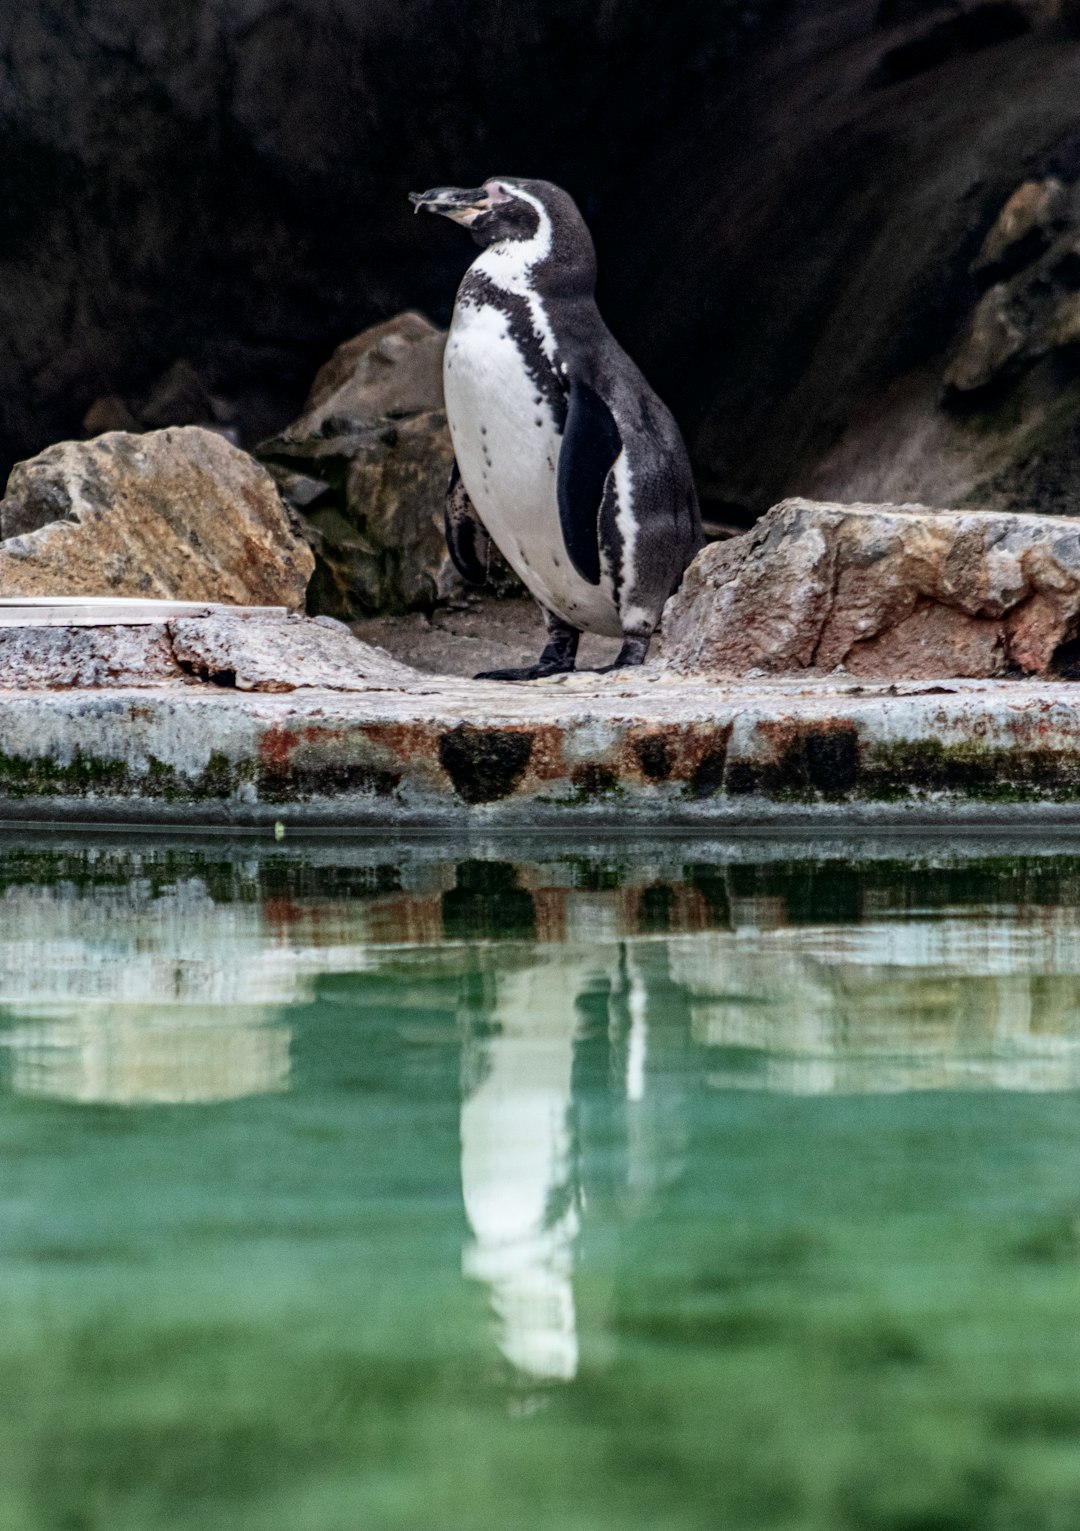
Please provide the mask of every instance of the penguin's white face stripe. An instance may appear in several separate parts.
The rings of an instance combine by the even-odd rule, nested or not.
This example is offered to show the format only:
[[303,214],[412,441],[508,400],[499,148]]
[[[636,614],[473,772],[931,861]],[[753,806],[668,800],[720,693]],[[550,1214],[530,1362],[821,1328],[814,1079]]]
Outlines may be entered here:
[[551,324],[541,299],[529,281],[533,268],[550,254],[553,241],[553,225],[550,217],[539,198],[516,187],[504,187],[499,183],[490,183],[500,190],[527,203],[537,211],[538,226],[535,234],[528,240],[506,239],[487,247],[473,264],[472,269],[483,274],[504,291],[523,297],[528,302],[534,328],[549,359],[554,359],[556,346]]

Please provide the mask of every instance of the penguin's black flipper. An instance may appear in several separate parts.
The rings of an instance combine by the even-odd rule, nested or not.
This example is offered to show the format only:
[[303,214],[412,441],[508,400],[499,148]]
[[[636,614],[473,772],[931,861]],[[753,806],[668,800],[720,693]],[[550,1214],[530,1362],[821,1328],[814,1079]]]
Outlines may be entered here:
[[445,535],[451,559],[458,571],[469,584],[482,585],[486,583],[490,550],[490,539],[475,513],[454,459],[445,498],[444,517]]
[[623,447],[618,427],[607,403],[586,383],[576,376],[571,382],[567,416],[558,463],[557,490],[561,529],[568,555],[577,573],[591,585],[600,583],[599,518],[606,477]]

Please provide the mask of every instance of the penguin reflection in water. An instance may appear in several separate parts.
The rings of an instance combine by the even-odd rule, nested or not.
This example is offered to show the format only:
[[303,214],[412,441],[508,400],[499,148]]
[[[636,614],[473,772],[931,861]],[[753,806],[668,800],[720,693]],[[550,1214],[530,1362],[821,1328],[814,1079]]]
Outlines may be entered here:
[[484,583],[490,538],[542,608],[549,639],[535,666],[485,672],[480,679],[527,680],[573,669],[581,631],[623,638],[613,669],[642,663],[665,603],[702,543],[700,515],[685,445],[671,415],[609,332],[595,304],[595,253],[589,232],[570,195],[549,182],[499,177],[476,189],[438,188],[410,196],[414,205],[466,225],[482,249],[458,289],[444,360],[444,390],[455,461],[446,498],[446,533],[452,559],[466,581]]

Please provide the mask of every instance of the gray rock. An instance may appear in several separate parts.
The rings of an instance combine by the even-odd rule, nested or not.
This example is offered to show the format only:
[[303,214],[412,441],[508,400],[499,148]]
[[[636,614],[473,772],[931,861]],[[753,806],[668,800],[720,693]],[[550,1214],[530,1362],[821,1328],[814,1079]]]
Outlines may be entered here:
[[190,426],[145,434],[109,433],[88,442],[61,442],[13,469],[0,510],[0,595],[140,596],[294,607],[302,606],[314,560],[304,541],[294,534],[272,478],[256,461],[212,432]]
[[342,623],[293,616],[216,612],[204,617],[178,618],[167,624],[174,655],[183,671],[198,678],[244,691],[285,692],[306,688],[352,691],[408,689],[422,680],[416,671],[393,659],[383,651],[356,639]]
[[921,365],[893,384],[886,397],[856,412],[822,459],[799,479],[799,488],[814,498],[831,501],[902,502],[910,500],[1007,511],[1074,514],[1080,509],[1080,382],[1075,361],[1080,353],[1080,186],[1051,179],[1023,182],[1002,205],[971,269],[979,285],[993,284],[973,299],[946,359]]
[[726,676],[844,669],[849,674],[899,680],[947,677],[987,677],[1013,671],[1043,675],[1062,662],[1061,649],[1080,627],[1080,525],[1066,518],[930,510],[921,506],[823,504],[794,499],[775,506],[749,534],[706,548],[696,559],[664,612],[661,666],[683,673],[708,672]]
[[65,627],[48,626],[0,627],[0,690],[139,687],[183,682],[186,675],[176,660],[165,623],[135,626]]
[[355,638],[346,626],[327,618],[309,618],[279,611],[209,608],[198,614],[170,616],[164,601],[161,621],[147,622],[142,615],[131,624],[113,619],[98,625],[39,625],[28,612],[26,626],[0,625],[0,690],[114,689],[127,687],[200,686],[259,692],[288,692],[305,688],[355,692],[430,688],[430,680],[380,649]]
[[347,431],[375,425],[386,417],[399,418],[443,409],[441,373],[446,334],[416,312],[405,312],[342,343],[317,373],[301,415],[284,433],[286,437],[302,440],[323,435],[339,434],[343,423]]
[[1000,377],[1005,368],[1024,350],[1027,337],[1024,330],[1010,312],[1009,293],[1005,284],[997,284],[987,292],[976,307],[960,348],[944,374],[946,386],[962,392],[969,392],[983,388]]

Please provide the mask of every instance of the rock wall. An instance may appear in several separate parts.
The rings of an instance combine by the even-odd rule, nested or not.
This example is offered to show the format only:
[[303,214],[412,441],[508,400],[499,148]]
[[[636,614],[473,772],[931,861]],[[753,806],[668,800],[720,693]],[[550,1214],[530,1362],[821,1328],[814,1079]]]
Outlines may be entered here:
[[85,0],[75,10],[57,0],[31,0],[0,13],[0,467],[74,433],[94,400],[142,397],[178,358],[190,363],[211,393],[232,403],[246,445],[281,427],[298,410],[315,370],[338,342],[404,308],[421,307],[443,321],[471,247],[460,231],[412,219],[407,190],[453,180],[469,185],[492,173],[546,174],[569,182],[602,227],[616,207],[629,214],[641,193],[637,170],[655,137],[672,133],[694,103],[706,96],[779,0],[720,0],[706,12],[684,0],[664,13],[624,0],[596,8],[575,0],[465,0],[450,7],[437,0],[170,0]]
[[[845,498],[1040,504],[1049,487],[1056,508],[1072,509],[1078,346],[1066,337],[1036,357],[1043,341],[1027,331],[995,385],[960,400],[965,338],[989,287],[1020,275],[1007,264],[972,270],[1001,211],[1028,183],[1061,185],[1059,204],[1036,216],[1061,220],[1080,170],[1080,57],[1075,0],[723,0],[712,6],[525,0],[520,4],[298,0],[85,0],[75,14],[56,0],[31,0],[0,15],[0,468],[78,430],[91,405],[109,426],[219,420],[250,445],[295,416],[316,368],[339,342],[407,307],[444,323],[457,276],[472,252],[459,230],[410,218],[404,197],[410,187],[516,171],[560,179],[578,196],[598,237],[604,314],[678,414],[689,438],[707,513],[745,521],[788,492]],[[1000,325],[1005,351],[1026,298],[1010,288]],[[1040,261],[1038,228],[1012,252]],[[997,298],[980,315],[994,330]]]

